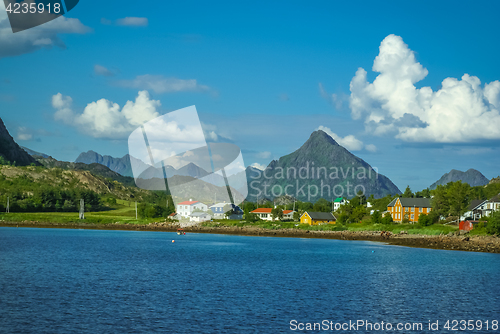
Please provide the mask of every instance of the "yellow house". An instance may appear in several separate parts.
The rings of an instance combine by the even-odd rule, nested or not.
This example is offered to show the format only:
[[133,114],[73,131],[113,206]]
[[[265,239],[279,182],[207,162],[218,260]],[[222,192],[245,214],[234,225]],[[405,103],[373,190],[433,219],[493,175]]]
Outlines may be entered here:
[[432,211],[431,204],[431,200],[428,198],[400,198],[395,199],[388,204],[387,210],[391,214],[393,221],[398,222],[402,222],[405,217],[411,222],[418,222],[418,218],[420,214],[428,214]]
[[336,223],[336,219],[334,215],[332,213],[328,212],[327,213],[323,212],[306,212],[308,211],[304,212],[300,218],[300,223],[303,224],[315,225],[327,223],[330,224],[334,224]]

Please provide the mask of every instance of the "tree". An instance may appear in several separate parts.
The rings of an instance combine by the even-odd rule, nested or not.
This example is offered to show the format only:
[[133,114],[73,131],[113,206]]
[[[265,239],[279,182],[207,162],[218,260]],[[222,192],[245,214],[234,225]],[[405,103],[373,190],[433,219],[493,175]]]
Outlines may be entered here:
[[436,190],[435,188],[432,192],[433,197],[431,201],[432,205],[432,211],[438,212],[439,216],[443,216],[447,217],[449,213],[449,204],[447,196],[447,190],[445,186],[441,185],[437,185]]
[[361,190],[359,190],[356,196],[359,198],[359,205],[366,205],[367,199],[366,201],[366,197],[363,191]]
[[392,215],[388,212],[387,212],[382,219],[382,223],[386,225],[390,225],[389,224],[393,223]]
[[467,183],[463,183],[459,180],[448,185],[447,194],[449,206],[449,214],[455,216],[460,216],[464,212],[467,207],[469,201],[468,198],[470,187]]
[[414,195],[410,188],[409,184],[406,188],[405,192],[403,193],[403,197],[406,198],[410,198],[414,197]]
[[335,221],[339,224],[345,225],[348,221],[349,216],[347,214],[343,213],[341,213],[338,217],[337,221]]
[[493,211],[488,219],[487,228],[487,233],[492,234],[500,234],[500,211]]
[[439,222],[440,216],[440,215],[437,211],[433,210],[428,214],[428,216],[431,222],[431,224],[435,224]]
[[382,222],[382,218],[381,215],[379,211],[374,211],[372,215],[371,216],[371,223],[374,224],[380,224]]
[[320,212],[330,212],[331,210],[331,203],[326,200],[327,199],[321,198],[316,201],[316,202],[313,206],[313,211]]
[[295,212],[294,212],[293,216],[293,220],[295,221],[299,221],[300,219],[300,215],[298,211],[297,211]]
[[283,213],[282,209],[281,209],[277,207],[272,209],[271,214],[273,218],[273,220],[277,219],[281,220],[283,217]]
[[418,220],[418,224],[421,226],[429,226],[433,224],[430,217],[426,214],[420,214]]

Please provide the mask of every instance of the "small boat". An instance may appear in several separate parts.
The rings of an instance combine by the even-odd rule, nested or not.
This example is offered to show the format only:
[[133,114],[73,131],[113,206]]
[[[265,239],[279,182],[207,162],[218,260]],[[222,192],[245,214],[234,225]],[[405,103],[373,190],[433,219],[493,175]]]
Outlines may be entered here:
[[185,233],[183,229],[182,228],[178,228],[180,229],[177,229],[177,234],[180,235],[185,235]]

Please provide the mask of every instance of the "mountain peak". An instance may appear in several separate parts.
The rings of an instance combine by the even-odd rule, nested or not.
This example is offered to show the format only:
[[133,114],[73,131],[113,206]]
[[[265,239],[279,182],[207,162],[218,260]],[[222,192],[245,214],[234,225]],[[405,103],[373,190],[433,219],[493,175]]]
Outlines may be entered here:
[[327,142],[331,144],[340,146],[332,137],[322,130],[317,130],[313,132],[308,140],[309,141],[320,141]]
[[431,190],[436,188],[438,184],[439,185],[445,185],[450,182],[462,181],[463,183],[467,183],[471,186],[480,186],[488,184],[489,180],[480,172],[476,169],[470,168],[465,172],[459,171],[461,170],[452,169],[449,173],[445,173],[439,180],[434,183],[429,187]]
[[17,144],[9,133],[1,118],[0,120],[0,156],[13,163],[15,162],[17,166],[22,166],[29,165],[33,163],[39,165],[37,161],[25,151]]

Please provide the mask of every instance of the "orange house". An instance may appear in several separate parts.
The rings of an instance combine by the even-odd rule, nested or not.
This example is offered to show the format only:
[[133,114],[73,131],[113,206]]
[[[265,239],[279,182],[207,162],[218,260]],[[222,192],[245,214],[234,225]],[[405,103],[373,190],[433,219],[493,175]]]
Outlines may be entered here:
[[405,217],[411,222],[418,222],[418,218],[420,214],[429,214],[431,211],[431,202],[429,198],[405,198],[399,197],[390,202],[387,209],[391,215],[394,222],[402,222]]

